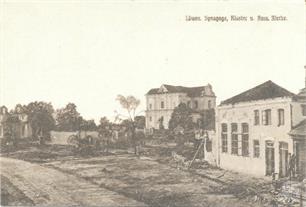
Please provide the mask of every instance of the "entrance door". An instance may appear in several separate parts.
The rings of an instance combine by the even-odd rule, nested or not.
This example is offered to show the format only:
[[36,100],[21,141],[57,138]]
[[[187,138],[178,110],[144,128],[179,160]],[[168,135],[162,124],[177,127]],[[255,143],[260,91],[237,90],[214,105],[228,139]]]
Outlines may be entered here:
[[273,142],[269,141],[267,141],[266,144],[266,158],[265,156],[266,160],[266,175],[272,175],[275,171],[275,164],[274,147]]
[[284,177],[287,176],[288,172],[287,174],[288,166],[288,143],[284,142],[280,142],[279,149],[279,158],[280,156],[279,165],[279,175],[280,177]]

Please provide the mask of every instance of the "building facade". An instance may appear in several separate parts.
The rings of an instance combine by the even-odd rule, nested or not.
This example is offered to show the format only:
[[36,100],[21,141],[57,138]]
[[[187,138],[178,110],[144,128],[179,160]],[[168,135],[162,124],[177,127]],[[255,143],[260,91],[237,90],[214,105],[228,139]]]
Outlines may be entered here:
[[25,113],[23,113],[21,108],[16,107],[16,113],[12,114],[8,113],[8,109],[4,106],[3,106],[1,107],[0,108],[0,139],[5,137],[6,133],[10,134],[16,138],[30,138],[32,135],[32,130],[28,119],[28,115]]
[[212,86],[209,84],[205,86],[195,87],[188,87],[167,85],[163,84],[160,88],[154,88],[149,91],[146,95],[146,129],[159,129],[162,122],[162,126],[167,129],[170,118],[175,107],[177,107],[180,103],[184,103],[192,109],[193,109],[193,121],[195,121],[200,117],[199,113],[207,109],[211,109],[215,108],[216,104],[216,97],[212,89]]
[[217,150],[216,160],[218,165],[222,168],[254,175],[261,176],[277,175],[283,177],[288,175],[289,161],[291,155],[296,153],[294,141],[289,133],[294,127],[299,125],[306,117],[303,111],[303,102],[296,98],[296,95],[268,80],[267,82],[224,101],[217,107],[216,114],[216,129],[217,141],[215,146]]

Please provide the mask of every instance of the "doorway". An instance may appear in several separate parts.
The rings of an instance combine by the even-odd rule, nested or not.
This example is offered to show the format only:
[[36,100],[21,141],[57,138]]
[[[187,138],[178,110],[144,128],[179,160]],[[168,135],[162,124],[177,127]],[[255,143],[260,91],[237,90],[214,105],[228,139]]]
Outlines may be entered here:
[[289,160],[288,151],[288,143],[284,142],[280,142],[279,147],[279,175],[280,177],[284,177],[288,175],[288,158]]
[[275,171],[275,161],[274,150],[275,152],[274,148],[274,145],[272,141],[266,141],[266,158],[265,156],[266,162],[266,174],[267,176],[272,175]]

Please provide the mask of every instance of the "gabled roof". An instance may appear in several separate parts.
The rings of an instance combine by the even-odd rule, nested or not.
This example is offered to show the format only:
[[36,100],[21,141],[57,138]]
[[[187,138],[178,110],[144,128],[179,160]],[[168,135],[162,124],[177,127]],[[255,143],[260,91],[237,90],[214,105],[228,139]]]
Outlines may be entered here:
[[280,97],[291,97],[295,96],[295,94],[281,87],[270,80],[266,82],[244,92],[235,96],[224,101],[222,101],[220,105],[234,104],[242,102],[246,102],[260,100],[270,99]]
[[193,87],[176,86],[164,84],[163,83],[162,87],[165,87],[167,91],[160,91],[160,88],[154,88],[148,91],[147,95],[159,94],[168,93],[185,93],[190,97],[197,97],[203,95],[208,95],[215,96],[214,91],[213,93],[212,88],[209,84],[205,86]]
[[292,129],[289,133],[290,135],[295,136],[305,137],[306,140],[306,119],[305,119]]

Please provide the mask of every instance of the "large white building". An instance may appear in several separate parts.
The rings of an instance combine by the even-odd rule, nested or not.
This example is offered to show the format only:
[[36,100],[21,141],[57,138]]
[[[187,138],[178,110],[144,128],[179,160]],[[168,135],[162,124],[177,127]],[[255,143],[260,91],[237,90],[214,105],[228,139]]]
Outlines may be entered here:
[[[290,154],[296,154],[297,158],[297,168],[300,173],[305,175],[306,170],[305,155],[305,140],[306,98],[303,100],[302,98],[277,85],[270,80],[262,84],[224,101],[216,108],[216,129],[215,156],[217,165],[225,169],[261,176],[277,174],[281,177],[288,175],[288,164]],[[293,135],[297,139],[291,139]]]
[[177,107],[180,103],[184,103],[188,105],[194,111],[193,118],[194,122],[199,117],[199,113],[207,109],[215,108],[216,102],[216,97],[214,93],[210,84],[206,85],[207,86],[193,87],[174,86],[165,84],[158,88],[154,88],[148,91],[146,95],[146,129],[159,129],[161,119],[162,121],[163,127],[167,129],[170,118],[175,107]]

